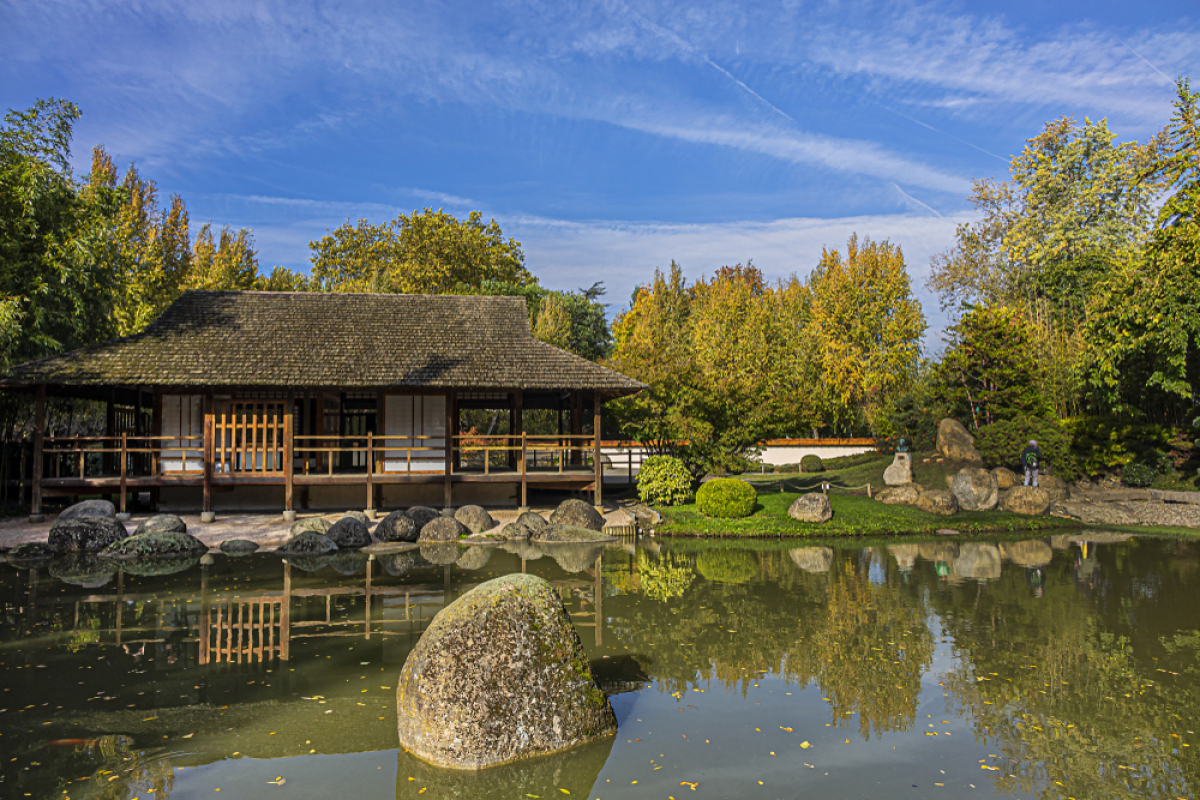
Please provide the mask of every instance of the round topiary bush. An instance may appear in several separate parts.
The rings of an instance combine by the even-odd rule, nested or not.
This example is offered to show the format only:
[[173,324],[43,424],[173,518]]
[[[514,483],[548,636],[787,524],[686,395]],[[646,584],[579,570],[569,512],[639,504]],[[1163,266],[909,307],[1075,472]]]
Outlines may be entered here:
[[821,458],[813,453],[802,457],[800,464],[800,471],[803,473],[819,473],[825,471],[825,466]]
[[693,496],[691,488],[692,478],[681,460],[670,456],[653,456],[643,461],[638,473],[638,493],[642,502],[652,505],[667,506],[679,505],[689,502]]
[[749,552],[736,550],[708,550],[697,555],[696,568],[704,578],[712,582],[739,584],[748,582],[754,578],[757,573],[757,562]]
[[743,480],[730,478],[717,478],[704,483],[696,493],[696,503],[699,510],[708,517],[733,519],[746,517],[754,512],[758,495],[752,485]]

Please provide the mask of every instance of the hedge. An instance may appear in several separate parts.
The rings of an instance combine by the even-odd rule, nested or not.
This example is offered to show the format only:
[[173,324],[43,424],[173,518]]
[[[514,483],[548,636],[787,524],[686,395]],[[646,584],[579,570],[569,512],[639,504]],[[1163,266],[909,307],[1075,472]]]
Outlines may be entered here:
[[757,502],[757,494],[753,486],[743,480],[728,478],[717,478],[704,483],[696,494],[696,504],[699,511],[709,517],[732,519],[747,517],[754,512]]

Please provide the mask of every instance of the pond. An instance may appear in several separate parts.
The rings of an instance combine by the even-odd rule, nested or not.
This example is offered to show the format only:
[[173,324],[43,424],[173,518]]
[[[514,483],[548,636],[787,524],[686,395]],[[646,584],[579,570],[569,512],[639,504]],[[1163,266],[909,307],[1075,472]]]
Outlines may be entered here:
[[[354,798],[729,798],[864,797],[1193,798],[1200,777],[1195,726],[1200,723],[1200,542],[1090,532],[1021,541],[894,540],[871,546],[644,539],[608,549],[549,552],[527,544],[504,549],[287,562],[272,554],[208,558],[115,572],[85,558],[0,568],[0,797],[17,799]],[[619,734],[568,752],[477,773],[445,771],[425,765],[396,746],[395,679],[415,642],[438,610],[484,580],[522,570],[547,578],[560,593],[619,719]]]

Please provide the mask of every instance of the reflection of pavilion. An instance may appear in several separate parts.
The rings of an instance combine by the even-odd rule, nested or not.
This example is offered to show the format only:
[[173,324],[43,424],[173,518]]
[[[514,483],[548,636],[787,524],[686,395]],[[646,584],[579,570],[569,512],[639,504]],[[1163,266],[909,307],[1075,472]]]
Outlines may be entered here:
[[[340,585],[320,587],[293,586],[293,565],[283,560],[281,590],[215,590],[208,565],[199,565],[199,595],[180,589],[170,594],[125,592],[125,571],[117,571],[115,592],[68,597],[38,596],[43,580],[37,567],[28,570],[29,601],[26,607],[28,629],[35,626],[41,609],[55,607],[66,631],[85,632],[103,644],[122,646],[170,644],[197,646],[197,664],[251,664],[290,659],[294,640],[335,638],[371,640],[373,636],[404,636],[414,643],[441,609],[483,581],[451,583],[451,565],[443,566],[441,583],[378,584],[375,556],[365,560],[361,579],[345,578]],[[578,597],[581,605],[592,604],[591,621],[581,621],[582,609],[571,614],[576,628],[594,627],[597,647],[603,642],[601,575],[602,555],[596,555],[591,579],[571,578],[550,581],[566,602]],[[132,604],[156,603],[155,624],[124,624]],[[99,617],[112,621],[105,626],[81,625],[88,605],[101,607]],[[363,599],[349,614],[344,606],[335,607],[339,598]],[[65,603],[73,603],[74,610],[60,608]],[[521,571],[526,572],[526,560],[521,558]]]

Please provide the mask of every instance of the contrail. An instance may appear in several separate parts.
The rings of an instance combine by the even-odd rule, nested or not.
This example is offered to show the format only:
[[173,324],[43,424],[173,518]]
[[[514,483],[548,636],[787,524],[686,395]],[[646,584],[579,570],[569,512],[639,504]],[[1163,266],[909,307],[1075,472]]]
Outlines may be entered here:
[[1152,69],[1165,79],[1172,85],[1174,85],[1174,81],[1125,42],[1119,40],[1120,43]]
[[714,62],[709,57],[704,56],[706,63],[710,65],[775,112],[796,124],[796,120],[767,100],[743,82],[738,79],[729,72]]
[[902,195],[909,200],[926,209],[934,214],[938,217],[944,217],[937,210],[919,200],[905,192],[899,185],[892,181],[892,186]]
[[886,110],[909,121],[935,132],[948,137],[1001,161],[1007,164],[1007,160],[989,151],[951,134],[948,133],[888,107],[884,106],[879,106]]

